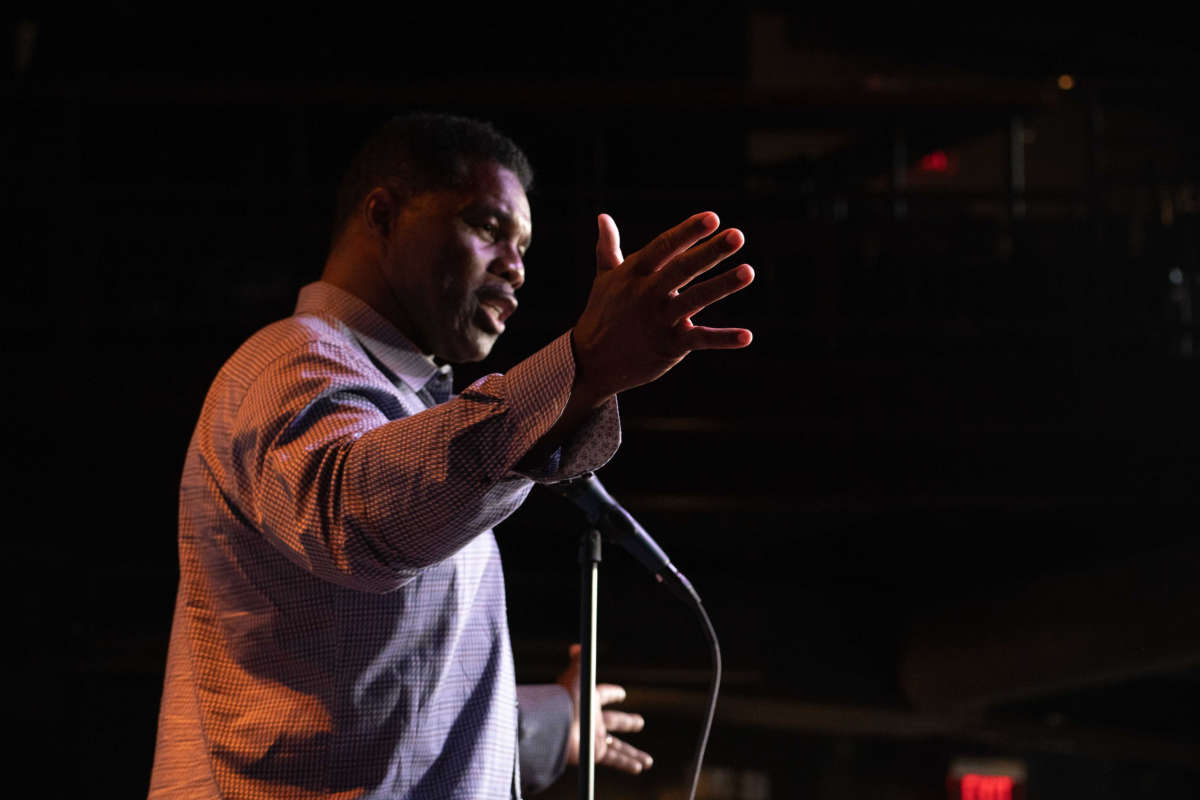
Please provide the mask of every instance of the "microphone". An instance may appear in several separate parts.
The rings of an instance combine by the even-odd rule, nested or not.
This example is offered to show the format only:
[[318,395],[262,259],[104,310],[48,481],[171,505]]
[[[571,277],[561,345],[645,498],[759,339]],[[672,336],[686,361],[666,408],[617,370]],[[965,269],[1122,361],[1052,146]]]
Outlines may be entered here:
[[[622,547],[654,574],[657,579],[697,613],[711,647],[713,670],[709,704],[698,742],[696,758],[692,772],[689,800],[695,797],[708,739],[715,714],[722,672],[722,660],[716,633],[699,597],[689,581],[672,564],[664,552],[630,514],[611,497],[593,473],[587,472],[572,480],[543,485],[578,506],[595,530]],[[590,640],[585,632],[581,632],[585,658],[582,675],[594,685],[595,654],[595,572],[600,553],[595,550],[591,565],[592,583],[584,583],[586,593],[590,584],[591,606],[585,604],[581,614],[583,630],[590,623]],[[588,794],[591,787],[586,772],[581,772],[581,794]],[[583,546],[581,541],[581,564],[585,564]],[[588,538],[595,544],[595,535],[589,531]],[[590,723],[590,717],[586,716],[582,719]]]
[[682,592],[686,600],[699,599],[689,581],[681,574],[654,540],[630,514],[611,497],[593,473],[589,472],[571,480],[545,486],[571,502],[582,510],[587,521],[608,538],[618,544],[676,593]]

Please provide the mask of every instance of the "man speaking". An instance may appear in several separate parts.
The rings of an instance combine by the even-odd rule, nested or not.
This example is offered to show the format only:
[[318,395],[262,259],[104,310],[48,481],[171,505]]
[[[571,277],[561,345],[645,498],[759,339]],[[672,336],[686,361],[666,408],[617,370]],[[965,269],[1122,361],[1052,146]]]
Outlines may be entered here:
[[[399,118],[383,126],[355,157],[340,187],[334,236],[320,281],[302,288],[294,314],[255,333],[222,367],[208,393],[186,456],[181,488],[179,526],[180,575],[150,790],[151,798],[508,798],[537,790],[555,779],[578,752],[578,678],[573,664],[558,685],[517,688],[507,625],[503,575],[492,528],[519,507],[535,482],[561,482],[604,465],[620,443],[616,394],[658,378],[694,349],[746,347],[750,331],[692,325],[692,315],[753,281],[748,264],[693,282],[743,246],[740,231],[722,232],[713,212],[697,213],[624,258],[613,219],[599,216],[595,283],[577,324],[503,375],[491,374],[454,396],[448,362],[472,362],[486,357],[516,308],[533,230],[527,191],[533,174],[521,150],[487,123],[427,113]],[[596,762],[635,773],[649,766],[649,756],[611,734],[640,729],[640,716],[608,709],[597,720]],[[603,687],[599,703],[621,699],[620,687]]]

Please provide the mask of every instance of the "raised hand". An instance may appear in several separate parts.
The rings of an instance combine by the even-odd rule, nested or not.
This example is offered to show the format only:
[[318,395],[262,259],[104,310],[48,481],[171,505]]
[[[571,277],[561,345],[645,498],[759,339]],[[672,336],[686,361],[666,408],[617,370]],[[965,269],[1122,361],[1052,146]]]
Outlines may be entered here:
[[755,273],[746,263],[715,277],[693,283],[694,279],[718,265],[741,248],[745,240],[741,232],[732,228],[710,237],[720,224],[716,213],[701,212],[663,233],[627,259],[621,255],[618,229],[610,216],[602,214],[598,217],[597,274],[586,307],[572,333],[577,362],[576,390],[601,399],[657,379],[695,349],[738,349],[751,343],[751,331],[740,328],[717,328],[693,325],[690,317],[713,303],[749,285]]

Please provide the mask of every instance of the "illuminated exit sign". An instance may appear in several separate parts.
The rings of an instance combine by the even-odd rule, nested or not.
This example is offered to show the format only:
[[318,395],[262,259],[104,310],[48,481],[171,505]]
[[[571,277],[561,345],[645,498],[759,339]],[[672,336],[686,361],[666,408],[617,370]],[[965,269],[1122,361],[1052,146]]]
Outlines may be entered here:
[[961,800],[1013,800],[1014,780],[1008,776],[998,775],[983,775],[971,773],[967,773],[960,778],[960,794]]
[[972,759],[960,758],[952,762],[947,779],[948,800],[1026,800],[1025,788],[1026,770],[1023,762],[1003,759]]

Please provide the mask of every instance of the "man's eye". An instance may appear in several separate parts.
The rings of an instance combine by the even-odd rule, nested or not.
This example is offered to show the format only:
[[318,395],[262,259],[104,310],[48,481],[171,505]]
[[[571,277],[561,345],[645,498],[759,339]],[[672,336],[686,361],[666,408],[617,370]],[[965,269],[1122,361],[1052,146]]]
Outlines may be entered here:
[[499,235],[499,227],[497,224],[489,222],[485,222],[477,225],[477,228],[485,234],[490,240],[495,241]]

